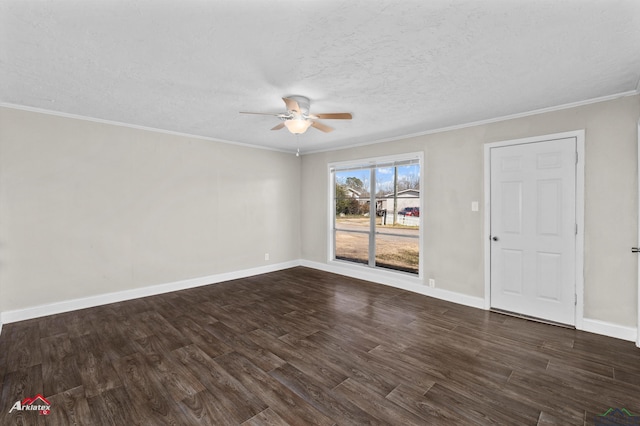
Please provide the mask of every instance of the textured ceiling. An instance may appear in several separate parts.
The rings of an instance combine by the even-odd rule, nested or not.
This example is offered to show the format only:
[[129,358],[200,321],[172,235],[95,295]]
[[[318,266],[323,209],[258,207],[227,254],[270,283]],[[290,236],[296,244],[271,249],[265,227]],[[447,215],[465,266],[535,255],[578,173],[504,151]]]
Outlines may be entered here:
[[[0,102],[283,150],[316,151],[366,143],[638,90],[640,75],[640,0],[423,1],[243,0],[194,1],[0,0]],[[312,129],[297,138],[285,130],[269,131],[279,121],[275,116],[239,115],[239,111],[281,112],[285,109],[282,96],[301,95],[311,98],[311,112],[352,112],[353,121],[327,120],[323,122],[337,129],[329,135]]]

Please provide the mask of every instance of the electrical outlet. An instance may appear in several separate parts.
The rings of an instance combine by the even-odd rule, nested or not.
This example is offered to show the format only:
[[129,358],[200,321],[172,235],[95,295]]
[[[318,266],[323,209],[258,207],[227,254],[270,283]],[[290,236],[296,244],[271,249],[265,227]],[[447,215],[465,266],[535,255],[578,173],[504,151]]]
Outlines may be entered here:
[[429,287],[433,287],[431,288],[435,287],[435,279],[429,279]]
[[270,257],[269,253],[265,253],[264,258],[265,261],[267,261],[271,258]]

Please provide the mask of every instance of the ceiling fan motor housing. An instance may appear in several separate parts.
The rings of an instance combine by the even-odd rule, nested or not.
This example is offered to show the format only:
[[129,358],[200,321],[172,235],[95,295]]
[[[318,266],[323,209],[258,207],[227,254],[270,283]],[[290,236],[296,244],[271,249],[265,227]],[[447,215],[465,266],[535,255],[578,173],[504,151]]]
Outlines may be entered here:
[[302,118],[303,117],[306,119],[309,115],[310,106],[310,102],[309,98],[303,96],[295,95],[285,97],[296,101],[299,107]]

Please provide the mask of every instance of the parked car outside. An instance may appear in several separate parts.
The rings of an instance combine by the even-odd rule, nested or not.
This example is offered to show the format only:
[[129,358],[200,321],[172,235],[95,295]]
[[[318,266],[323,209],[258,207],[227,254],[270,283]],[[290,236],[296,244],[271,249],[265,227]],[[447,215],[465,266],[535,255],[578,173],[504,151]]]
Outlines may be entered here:
[[398,212],[398,215],[407,216],[412,216],[419,217],[420,215],[419,207],[406,207]]

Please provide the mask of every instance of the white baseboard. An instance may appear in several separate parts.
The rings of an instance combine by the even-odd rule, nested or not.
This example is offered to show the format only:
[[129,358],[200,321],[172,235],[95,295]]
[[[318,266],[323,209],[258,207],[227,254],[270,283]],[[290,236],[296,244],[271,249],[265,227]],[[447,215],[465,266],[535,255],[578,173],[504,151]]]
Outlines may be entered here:
[[[471,296],[446,290],[425,286],[419,278],[398,276],[398,274],[377,270],[368,271],[364,268],[355,267],[337,262],[328,264],[313,261],[301,260],[299,265],[311,268],[364,280],[395,287],[458,304],[486,310],[484,298]],[[637,329],[633,327],[622,326],[617,324],[591,319],[583,318],[580,330],[628,341],[636,342],[638,347],[637,339],[639,335]]]
[[296,260],[272,265],[196,278],[116,292],[42,305],[0,313],[0,324],[9,323],[51,315],[118,302],[161,294],[216,283],[258,275],[299,266],[300,262]]
[[[298,266],[302,266],[394,287],[451,302],[480,309],[486,309],[484,298],[467,295],[442,289],[425,286],[419,278],[383,271],[378,269],[369,271],[365,268],[353,267],[349,265],[343,265],[338,262],[329,264],[305,260],[296,260],[287,262],[249,269],[219,274],[105,294],[76,299],[10,311],[0,312],[0,334],[4,324],[108,304],[145,297],[248,277],[290,268]],[[620,325],[598,320],[583,318],[581,330],[637,343],[638,333],[637,328]]]
[[425,286],[421,280],[415,277],[402,275],[394,272],[388,272],[380,269],[370,270],[366,268],[348,265],[337,262],[328,264],[304,260],[301,260],[300,265],[311,268],[373,282],[398,288],[443,300],[459,304],[476,308],[484,309],[484,298],[467,295],[442,289]]
[[584,318],[582,330],[593,333],[628,341],[636,342],[638,335],[638,330],[634,327],[630,327],[598,320]]

